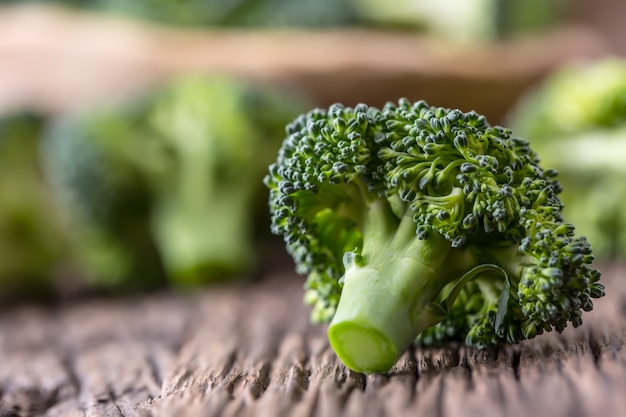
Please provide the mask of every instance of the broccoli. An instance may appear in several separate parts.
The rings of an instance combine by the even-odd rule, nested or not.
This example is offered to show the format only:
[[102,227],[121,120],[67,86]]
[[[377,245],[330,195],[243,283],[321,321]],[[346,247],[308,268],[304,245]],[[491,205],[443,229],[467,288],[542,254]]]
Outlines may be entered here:
[[149,220],[152,198],[148,181],[134,161],[134,155],[147,156],[135,137],[143,116],[143,108],[133,103],[122,110],[113,108],[100,110],[97,114],[87,114],[64,116],[51,122],[43,133],[40,153],[46,178],[57,197],[56,202],[61,208],[72,233],[73,250],[81,277],[90,285],[110,290],[131,291],[158,288],[166,283],[166,275],[155,246]]
[[69,250],[67,238],[60,215],[54,208],[53,197],[46,185],[39,164],[38,153],[39,135],[45,120],[39,115],[22,111],[3,115],[0,120],[0,299],[3,303],[12,300],[28,298],[48,298],[54,295],[55,283],[69,260]]
[[557,70],[538,85],[525,94],[509,114],[509,122],[517,132],[529,138],[534,149],[541,153],[544,163],[554,167],[559,171],[559,177],[564,189],[561,198],[564,204],[564,216],[577,225],[577,229],[594,243],[594,255],[605,259],[624,258],[626,253],[626,213],[623,208],[626,197],[626,170],[623,163],[623,157],[626,153],[626,60],[610,58],[594,62],[570,64]]
[[49,128],[42,152],[49,178],[68,210],[89,233],[90,262],[97,271],[107,271],[107,275],[98,281],[110,281],[116,285],[125,282],[160,285],[164,275],[175,285],[192,285],[249,273],[255,262],[255,212],[261,212],[266,195],[261,180],[282,139],[285,124],[301,111],[304,100],[275,87],[263,86],[225,77],[186,76],[130,103],[67,117]]
[[255,261],[255,250],[253,246],[254,221],[261,221],[255,213],[262,212],[260,201],[267,199],[261,181],[267,166],[280,146],[285,123],[302,110],[303,104],[293,95],[277,89],[246,84],[217,77],[210,80],[187,78],[161,93],[155,100],[151,108],[148,122],[151,133],[170,157],[165,162],[154,179],[154,186],[158,201],[154,208],[152,221],[159,247],[168,270],[180,281],[196,282],[221,276],[232,276],[243,271],[248,271]]
[[313,304],[312,321],[331,321],[328,331],[329,343],[348,368],[364,373],[385,372],[420,334],[422,343],[459,339],[480,348],[531,338],[545,331],[561,331],[569,324],[580,326],[582,312],[593,308],[592,299],[604,295],[599,272],[592,268],[591,246],[584,237],[575,237],[573,225],[563,222],[555,170],[543,169],[527,142],[503,127],[491,126],[481,114],[428,106],[423,100],[413,104],[404,99],[379,109],[360,104],[352,108],[336,104],[327,110],[315,109],[295,119],[287,128],[288,134],[264,181],[270,192],[271,227],[274,234],[282,235],[300,273],[308,274],[304,301]]

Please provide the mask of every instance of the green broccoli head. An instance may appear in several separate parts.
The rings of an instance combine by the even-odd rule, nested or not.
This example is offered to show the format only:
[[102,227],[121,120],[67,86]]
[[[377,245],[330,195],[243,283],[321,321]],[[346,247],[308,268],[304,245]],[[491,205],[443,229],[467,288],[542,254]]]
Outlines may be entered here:
[[332,319],[328,332],[331,346],[349,368],[364,372],[382,372],[390,368],[404,349],[422,333],[421,342],[463,338],[468,344],[484,347],[505,342],[513,343],[553,329],[561,332],[567,324],[580,325],[581,310],[591,310],[591,299],[603,295],[598,272],[591,267],[592,257],[589,242],[574,235],[574,227],[563,222],[555,171],[543,169],[526,141],[516,137],[507,129],[490,126],[484,116],[400,100],[398,104],[389,103],[381,110],[360,104],[353,108],[333,104],[328,111],[317,109],[299,117],[287,127],[288,135],[264,182],[269,186],[273,233],[282,235],[300,273],[308,274],[306,300],[314,305],[312,318],[317,321]]
[[[47,162],[49,176],[70,209],[87,224],[94,241],[107,243],[95,245],[94,258],[115,266],[139,262],[155,269],[149,272],[140,268],[125,268],[131,273],[118,274],[141,280],[160,275],[158,267],[161,263],[173,284],[194,284],[248,272],[254,263],[254,222],[259,201],[267,200],[261,180],[283,137],[285,123],[301,111],[303,100],[275,87],[258,85],[225,77],[185,76],[134,102],[109,110],[96,111],[63,121],[50,131],[43,154]],[[99,250],[108,243],[117,244],[118,250]]]

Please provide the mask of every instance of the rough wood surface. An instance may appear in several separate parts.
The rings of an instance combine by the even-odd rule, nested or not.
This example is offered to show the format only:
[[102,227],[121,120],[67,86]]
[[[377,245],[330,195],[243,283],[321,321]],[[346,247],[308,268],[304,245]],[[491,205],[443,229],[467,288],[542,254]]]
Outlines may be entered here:
[[626,267],[608,264],[601,267],[608,293],[585,318],[585,324],[580,329],[568,329],[562,334],[548,334],[522,344],[489,351],[478,351],[456,345],[407,351],[390,374],[366,376],[346,370],[337,360],[327,343],[323,327],[308,324],[308,309],[300,304],[302,279],[286,271],[275,273],[255,285],[217,288],[196,294],[180,295],[164,294],[121,300],[92,300],[56,308],[24,307],[4,312],[0,318],[0,416],[280,416],[401,416],[405,415],[452,416],[548,416],[553,417],[626,416],[626,351],[623,346],[626,335]]

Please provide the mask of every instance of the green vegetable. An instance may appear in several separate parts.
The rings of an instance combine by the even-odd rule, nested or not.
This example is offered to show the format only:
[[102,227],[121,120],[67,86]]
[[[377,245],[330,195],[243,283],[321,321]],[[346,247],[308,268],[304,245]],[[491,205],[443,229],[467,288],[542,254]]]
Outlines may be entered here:
[[530,138],[532,146],[541,154],[544,164],[555,167],[559,171],[564,190],[561,196],[565,206],[564,215],[578,226],[579,231],[594,243],[594,253],[601,258],[626,258],[626,212],[623,207],[626,202],[626,169],[622,159],[626,153],[626,61],[614,57],[593,63],[571,64],[557,70],[544,81],[526,94],[509,114],[510,122],[518,132]]
[[55,185],[69,212],[74,215],[85,242],[87,271],[96,271],[95,281],[118,286],[127,283],[141,287],[161,286],[166,276],[175,285],[192,285],[249,273],[255,264],[255,228],[262,201],[267,199],[261,182],[265,171],[280,145],[285,123],[301,110],[301,100],[277,88],[256,86],[249,83],[224,77],[198,77],[179,79],[149,96],[126,105],[67,118],[51,128],[47,136],[43,153],[51,183]]
[[398,104],[389,103],[381,110],[360,104],[353,108],[335,104],[327,110],[315,109],[288,124],[288,135],[264,182],[269,186],[273,233],[282,235],[300,273],[308,274],[306,301],[313,304],[313,321],[332,320],[328,332],[331,347],[350,369],[367,373],[387,371],[419,334],[423,343],[454,339],[482,348],[501,343],[514,343],[551,330],[561,331],[569,324],[580,326],[582,311],[592,310],[592,299],[604,295],[599,272],[591,267],[593,258],[588,241],[574,235],[574,226],[563,222],[555,171],[543,169],[526,141],[516,137],[507,129],[491,126],[481,115],[400,100]]
[[0,301],[6,301],[27,298],[50,297],[54,289],[54,283],[64,266],[68,249],[66,237],[60,215],[54,210],[54,198],[47,188],[41,172],[38,159],[39,133],[42,127],[43,119],[30,113],[20,113],[2,116],[0,125]]
[[139,141],[142,137],[138,128],[143,121],[143,109],[136,105],[129,105],[123,108],[104,109],[92,114],[84,114],[64,117],[53,122],[44,133],[41,154],[47,180],[58,196],[57,202],[62,208],[72,231],[75,251],[82,277],[91,285],[114,290],[132,290],[158,288],[166,282],[166,276],[155,246],[149,219],[153,199],[148,178],[134,161],[137,157],[150,158]]

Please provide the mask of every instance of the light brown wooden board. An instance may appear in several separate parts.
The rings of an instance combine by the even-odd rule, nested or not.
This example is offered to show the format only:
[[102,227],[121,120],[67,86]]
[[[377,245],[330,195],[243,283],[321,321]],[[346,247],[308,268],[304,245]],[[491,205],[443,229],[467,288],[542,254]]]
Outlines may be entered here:
[[300,303],[302,278],[286,270],[250,286],[223,287],[187,295],[162,294],[129,299],[87,301],[57,308],[23,307],[4,312],[0,318],[0,416],[282,416],[409,416],[531,416],[570,417],[626,415],[626,352],[623,347],[626,334],[626,267],[608,264],[601,266],[608,295],[596,303],[594,311],[585,315],[584,326],[496,350],[480,351],[457,345],[407,351],[389,374],[366,376],[348,371],[338,362],[326,341],[325,327],[308,324],[308,309]]

